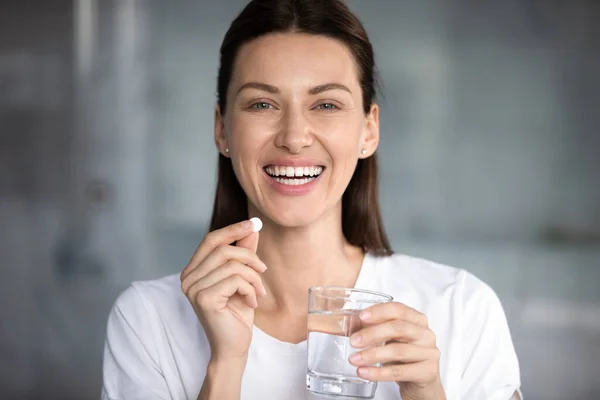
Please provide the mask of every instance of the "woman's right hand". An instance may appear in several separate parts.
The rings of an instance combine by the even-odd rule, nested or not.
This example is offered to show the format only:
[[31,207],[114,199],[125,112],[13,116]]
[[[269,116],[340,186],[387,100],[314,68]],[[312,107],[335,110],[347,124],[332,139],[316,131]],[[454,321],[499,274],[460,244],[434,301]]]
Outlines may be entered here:
[[208,233],[204,238],[189,263],[181,273],[181,288],[191,304],[208,338],[211,349],[211,360],[246,360],[251,340],[254,321],[254,309],[258,306],[257,297],[267,294],[260,276],[268,267],[256,256],[259,234],[253,231],[254,225],[252,221],[245,221]]

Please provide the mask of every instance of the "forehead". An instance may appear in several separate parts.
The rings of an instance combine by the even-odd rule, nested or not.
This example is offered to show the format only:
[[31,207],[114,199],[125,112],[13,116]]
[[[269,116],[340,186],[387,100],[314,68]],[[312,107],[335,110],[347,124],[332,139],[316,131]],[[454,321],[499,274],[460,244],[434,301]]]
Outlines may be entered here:
[[268,34],[243,45],[236,58],[232,80],[232,86],[239,85],[249,81],[259,81],[276,85],[315,85],[327,82],[339,82],[350,86],[359,87],[358,72],[354,58],[345,44],[335,39],[322,36],[297,33]]

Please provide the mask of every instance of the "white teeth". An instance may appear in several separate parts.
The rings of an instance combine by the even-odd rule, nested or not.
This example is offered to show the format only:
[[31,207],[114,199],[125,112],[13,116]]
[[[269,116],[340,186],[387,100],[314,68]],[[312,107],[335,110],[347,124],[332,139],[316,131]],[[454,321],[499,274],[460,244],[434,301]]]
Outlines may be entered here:
[[[317,166],[291,167],[293,166],[276,166],[270,165],[265,168],[266,172],[273,177],[287,177],[291,178],[298,177],[296,178],[307,177],[314,177],[320,175],[323,170],[323,167]],[[295,179],[295,181],[301,182],[303,179]]]
[[306,174],[312,176],[319,175],[322,171],[322,167],[309,167],[308,170],[308,174]]
[[295,186],[307,184],[309,182],[315,179],[316,178],[311,178],[293,179],[289,179],[285,178],[275,177],[276,178],[272,178],[279,183],[286,185]]

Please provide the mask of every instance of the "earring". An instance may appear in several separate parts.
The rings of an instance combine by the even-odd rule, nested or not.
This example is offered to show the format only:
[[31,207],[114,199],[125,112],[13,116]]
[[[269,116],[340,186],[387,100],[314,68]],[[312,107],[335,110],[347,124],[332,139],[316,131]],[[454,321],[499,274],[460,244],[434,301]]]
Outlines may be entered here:
[[229,153],[229,148],[226,148],[225,151],[225,153]]
[[367,154],[367,150],[366,149],[362,149],[361,151],[362,155],[366,155]]

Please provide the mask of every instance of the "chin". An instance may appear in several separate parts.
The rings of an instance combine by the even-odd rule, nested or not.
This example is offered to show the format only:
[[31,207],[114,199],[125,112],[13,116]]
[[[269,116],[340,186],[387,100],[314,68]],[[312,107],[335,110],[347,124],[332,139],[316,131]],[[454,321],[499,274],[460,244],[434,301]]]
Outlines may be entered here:
[[305,198],[301,202],[299,198],[292,199],[288,198],[287,199],[277,198],[267,202],[263,202],[254,207],[259,215],[279,226],[285,228],[301,228],[310,226],[324,220],[333,217],[337,210],[341,213],[341,199],[337,202],[331,203],[321,196],[319,199],[311,199]]
[[292,209],[288,208],[287,210],[277,209],[279,210],[270,210],[264,213],[267,218],[274,222],[278,226],[286,228],[300,228],[309,226],[320,220],[325,210],[318,210],[312,207],[310,210],[304,209]]

